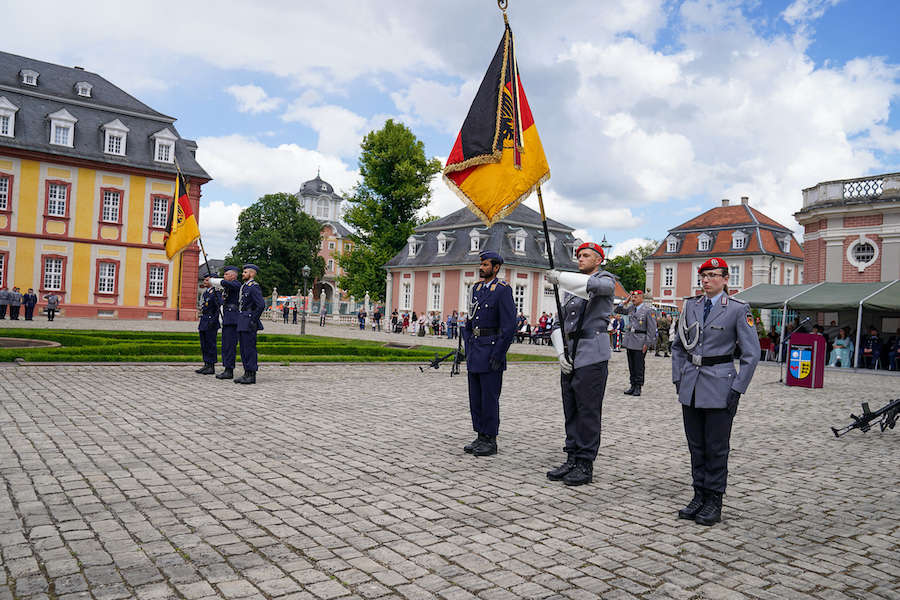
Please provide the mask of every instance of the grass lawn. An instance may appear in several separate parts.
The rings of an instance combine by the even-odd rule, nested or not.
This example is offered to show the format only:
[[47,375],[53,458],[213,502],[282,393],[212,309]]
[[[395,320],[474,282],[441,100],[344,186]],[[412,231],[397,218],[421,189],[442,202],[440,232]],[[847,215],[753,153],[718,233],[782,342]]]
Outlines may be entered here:
[[[20,358],[27,362],[179,362],[202,363],[199,340],[197,333],[77,330],[2,329],[0,336],[54,341],[60,343],[61,347],[49,347],[0,349],[0,362],[10,362]],[[414,349],[391,347],[387,343],[310,335],[303,336],[260,334],[257,339],[257,348],[260,362],[292,363],[305,362],[429,362],[436,354],[445,355],[451,349],[442,347],[420,346]],[[517,361],[547,361],[548,357],[525,354],[509,354],[507,359]]]

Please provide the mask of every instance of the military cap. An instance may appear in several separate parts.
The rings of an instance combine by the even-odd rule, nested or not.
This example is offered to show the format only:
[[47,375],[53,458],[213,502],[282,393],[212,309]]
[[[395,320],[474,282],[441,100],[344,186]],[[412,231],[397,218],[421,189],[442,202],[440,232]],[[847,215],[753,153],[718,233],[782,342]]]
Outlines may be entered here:
[[576,257],[579,252],[584,249],[588,249],[592,250],[596,252],[600,255],[601,259],[605,259],[605,254],[603,248],[599,244],[592,242],[586,242],[577,247],[576,253]]
[[698,269],[698,274],[706,270],[721,268],[727,270],[728,268],[727,264],[725,260],[721,258],[711,258],[702,264]]
[[641,290],[635,290],[631,293],[634,295],[643,295],[645,291]]
[[248,263],[243,265],[243,269],[252,269],[258,273],[259,269],[256,265],[251,263]]
[[230,271],[233,271],[238,272],[240,269],[236,266],[225,266],[223,270],[223,273]]
[[503,260],[502,256],[498,253],[493,251],[486,251],[479,254],[480,261],[489,260],[497,264],[503,264]]

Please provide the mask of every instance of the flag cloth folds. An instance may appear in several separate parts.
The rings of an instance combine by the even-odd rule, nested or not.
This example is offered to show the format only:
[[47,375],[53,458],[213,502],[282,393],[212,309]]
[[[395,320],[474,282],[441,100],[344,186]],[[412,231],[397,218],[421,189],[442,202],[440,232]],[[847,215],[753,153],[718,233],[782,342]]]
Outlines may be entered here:
[[488,227],[512,212],[529,194],[550,177],[549,166],[518,74],[511,29],[507,23],[503,36],[472,104],[443,170],[444,181]]
[[200,237],[199,227],[189,200],[187,186],[183,174],[179,171],[177,175],[174,201],[170,207],[165,233],[165,247],[167,256],[170,260],[191,244],[195,240]]

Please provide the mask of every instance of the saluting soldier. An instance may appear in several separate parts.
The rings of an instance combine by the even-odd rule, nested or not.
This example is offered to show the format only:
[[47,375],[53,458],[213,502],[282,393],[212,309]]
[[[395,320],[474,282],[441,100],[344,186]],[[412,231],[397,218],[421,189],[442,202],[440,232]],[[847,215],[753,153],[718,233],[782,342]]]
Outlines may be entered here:
[[265,302],[259,284],[254,280],[259,268],[253,264],[244,264],[242,275],[244,281],[240,288],[239,312],[237,329],[239,338],[241,359],[244,370],[244,375],[234,380],[235,383],[246,384],[255,384],[258,367],[258,358],[256,345],[257,331],[263,329],[260,318],[265,308]]
[[[736,413],[740,396],[745,393],[760,357],[760,347],[753,317],[747,304],[727,294],[728,265],[722,258],[712,258],[701,265],[699,271],[704,294],[685,301],[672,350],[672,377],[682,406],[684,427],[690,453],[694,497],[687,506],[679,511],[678,518],[694,520],[698,524],[711,525],[721,520],[722,498],[726,490],[728,457],[733,419]],[[740,371],[736,372],[733,364],[736,347],[740,347]]]
[[221,300],[222,304],[222,322],[221,347],[222,363],[224,368],[223,372],[216,375],[216,379],[233,379],[238,337],[237,332],[239,301],[241,284],[237,279],[239,269],[235,266],[225,266],[223,278],[209,278],[211,285],[222,290]]
[[644,383],[645,365],[645,357],[648,350],[656,341],[656,320],[653,315],[651,307],[643,302],[643,290],[634,290],[624,302],[615,308],[615,312],[629,316],[629,323],[624,332],[622,344],[626,349],[630,378],[630,388],[623,393],[639,397]]
[[507,282],[496,278],[503,260],[497,252],[487,251],[480,254],[479,276],[481,280],[473,286],[471,315],[463,330],[467,370],[469,400],[473,429],[477,434],[477,438],[463,448],[465,452],[478,456],[489,456],[497,453],[497,437],[499,429],[499,397],[501,392],[503,372],[506,368],[506,354],[515,334],[515,318],[516,310],[511,288]]
[[205,289],[201,297],[200,318],[198,326],[202,356],[203,356],[204,366],[194,372],[200,374],[215,374],[215,364],[217,360],[217,336],[220,325],[219,316],[221,301],[220,293],[210,284],[210,278],[206,277],[202,284]]
[[546,473],[548,478],[574,487],[592,482],[593,464],[600,447],[602,406],[608,374],[608,362],[611,356],[608,328],[615,288],[615,279],[612,274],[599,268],[605,256],[602,246],[589,242],[580,245],[576,251],[579,273],[563,272],[551,270],[546,273],[546,278],[565,292],[562,317],[555,319],[551,334],[551,340],[558,356],[561,371],[560,380],[566,432],[564,450],[568,456],[564,464]]
[[660,351],[664,351],[664,357],[669,357],[669,329],[671,322],[665,312],[660,311],[660,314],[656,321],[657,335],[655,350],[655,356],[660,356]]

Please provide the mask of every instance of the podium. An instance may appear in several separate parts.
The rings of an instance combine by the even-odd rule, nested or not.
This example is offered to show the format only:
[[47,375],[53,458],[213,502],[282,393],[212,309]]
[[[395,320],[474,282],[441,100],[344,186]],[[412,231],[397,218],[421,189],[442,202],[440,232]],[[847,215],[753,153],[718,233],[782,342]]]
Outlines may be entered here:
[[823,388],[824,370],[827,351],[826,339],[822,336],[816,334],[796,333],[791,335],[788,347],[786,385],[811,388]]

